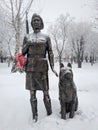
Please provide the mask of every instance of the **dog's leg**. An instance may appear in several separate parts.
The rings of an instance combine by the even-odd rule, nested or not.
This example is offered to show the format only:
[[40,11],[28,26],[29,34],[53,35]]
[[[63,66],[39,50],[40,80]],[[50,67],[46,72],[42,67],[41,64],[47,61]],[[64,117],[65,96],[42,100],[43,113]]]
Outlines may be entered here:
[[62,100],[60,101],[61,105],[61,119],[66,119],[66,105],[64,101]]
[[73,118],[74,117],[75,109],[75,103],[76,102],[72,101],[70,107],[71,107],[70,110],[69,118]]
[[75,111],[77,111],[78,107],[78,97],[76,97],[75,107]]

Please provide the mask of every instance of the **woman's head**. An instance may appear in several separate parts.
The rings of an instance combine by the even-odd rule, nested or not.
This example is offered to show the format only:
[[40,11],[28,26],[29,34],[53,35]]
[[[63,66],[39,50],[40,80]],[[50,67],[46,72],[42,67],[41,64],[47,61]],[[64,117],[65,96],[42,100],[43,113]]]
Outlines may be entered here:
[[31,25],[33,29],[34,30],[39,29],[40,30],[44,28],[44,26],[42,18],[37,14],[33,14],[31,21]]

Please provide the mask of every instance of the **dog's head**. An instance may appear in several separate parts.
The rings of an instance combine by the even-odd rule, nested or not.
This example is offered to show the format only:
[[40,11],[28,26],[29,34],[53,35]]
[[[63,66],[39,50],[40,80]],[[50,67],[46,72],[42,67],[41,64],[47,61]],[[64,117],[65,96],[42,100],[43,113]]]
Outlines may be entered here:
[[73,80],[73,73],[71,68],[69,67],[62,67],[60,73],[60,78],[63,78],[69,80]]

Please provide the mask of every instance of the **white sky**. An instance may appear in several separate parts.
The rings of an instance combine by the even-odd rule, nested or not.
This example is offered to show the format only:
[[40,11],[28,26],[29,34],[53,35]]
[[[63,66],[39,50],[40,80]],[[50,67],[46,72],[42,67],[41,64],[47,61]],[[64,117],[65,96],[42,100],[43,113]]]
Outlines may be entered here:
[[88,0],[34,0],[33,4],[31,5],[34,6],[34,10],[33,11],[40,14],[43,18],[45,22],[51,22],[55,20],[60,14],[62,14],[66,15],[66,13],[69,13],[71,17],[75,17],[76,19],[76,21],[87,21],[87,20],[89,21],[91,19],[92,15],[92,11],[90,6]]

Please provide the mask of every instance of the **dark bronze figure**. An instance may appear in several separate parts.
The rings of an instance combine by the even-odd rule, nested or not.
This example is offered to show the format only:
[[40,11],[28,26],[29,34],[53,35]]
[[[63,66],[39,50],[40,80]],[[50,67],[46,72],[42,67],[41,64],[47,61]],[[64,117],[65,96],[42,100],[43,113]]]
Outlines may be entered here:
[[69,113],[69,117],[72,118],[74,117],[74,112],[77,110],[78,106],[78,101],[77,92],[75,84],[73,80],[73,73],[71,67],[69,67],[69,63],[67,67],[65,67],[62,65],[59,76],[59,97],[61,109],[61,117],[62,119],[66,119],[66,114]]
[[56,71],[54,69],[54,57],[51,44],[51,40],[50,40],[49,36],[46,35],[41,33],[41,29],[45,28],[44,27],[43,21],[41,17],[39,15],[35,14],[32,17],[31,21],[31,25],[34,31],[32,34],[28,34],[24,39],[22,53],[23,55],[27,55],[27,63],[25,67],[26,75],[26,89],[30,90],[30,96],[31,96],[30,100],[33,116],[33,118],[36,122],[38,117],[37,104],[36,91],[39,90],[43,91],[44,97],[44,99],[43,99],[47,113],[47,115],[50,115],[52,113],[51,100],[49,94],[49,89],[48,72],[48,64],[47,59],[49,60],[50,66],[53,72],[57,75]]

